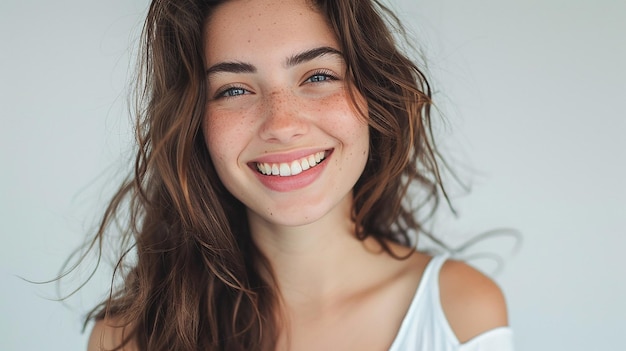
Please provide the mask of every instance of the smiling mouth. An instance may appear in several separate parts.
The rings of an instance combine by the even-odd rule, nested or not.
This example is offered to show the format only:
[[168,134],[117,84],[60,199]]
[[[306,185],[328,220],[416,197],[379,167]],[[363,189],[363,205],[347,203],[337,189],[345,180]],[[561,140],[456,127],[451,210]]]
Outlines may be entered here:
[[321,151],[293,161],[289,163],[272,163],[256,162],[256,168],[261,174],[269,176],[278,176],[285,177],[297,175],[311,168],[316,166],[325,160],[328,154],[327,151]]

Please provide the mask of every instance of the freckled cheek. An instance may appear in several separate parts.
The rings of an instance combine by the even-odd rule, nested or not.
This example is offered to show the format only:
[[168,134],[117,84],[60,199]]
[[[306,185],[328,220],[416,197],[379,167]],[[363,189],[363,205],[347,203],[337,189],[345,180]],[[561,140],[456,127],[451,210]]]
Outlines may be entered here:
[[209,109],[205,117],[203,129],[205,137],[205,142],[212,158],[215,162],[219,161],[224,162],[234,158],[236,160],[241,152],[244,148],[249,138],[249,119],[245,118],[245,115],[241,113],[234,113],[214,112]]
[[[339,94],[325,99],[317,105],[316,109],[318,113],[319,118],[317,119],[326,130],[330,131],[338,137],[354,143],[369,144],[369,128],[366,118],[360,115],[358,109],[351,104],[349,97],[345,94]],[[361,106],[366,106],[365,102],[360,102]]]

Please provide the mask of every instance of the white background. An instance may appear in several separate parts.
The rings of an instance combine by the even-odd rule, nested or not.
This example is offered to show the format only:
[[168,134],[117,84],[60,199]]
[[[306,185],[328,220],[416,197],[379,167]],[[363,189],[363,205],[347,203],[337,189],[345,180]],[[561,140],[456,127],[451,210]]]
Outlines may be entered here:
[[[394,5],[415,35],[428,60],[438,105],[449,121],[441,142],[462,179],[473,187],[470,195],[454,196],[460,220],[441,223],[440,231],[450,241],[499,227],[513,227],[523,235],[522,249],[511,256],[504,244],[492,248],[508,262],[496,277],[507,297],[518,350],[622,350],[626,318],[626,170],[626,2],[618,0],[479,1],[467,0],[402,0]],[[69,307],[48,299],[56,297],[55,285],[34,285],[19,279],[44,280],[54,277],[65,258],[92,228],[126,158],[131,135],[126,107],[127,83],[133,63],[132,55],[147,1],[114,0],[104,1],[87,0],[31,1],[3,0],[0,4],[0,235],[0,350],[84,350],[87,336],[80,333],[81,316],[105,291],[106,275],[98,276],[95,282],[69,301]],[[77,285],[76,277],[65,286]]]

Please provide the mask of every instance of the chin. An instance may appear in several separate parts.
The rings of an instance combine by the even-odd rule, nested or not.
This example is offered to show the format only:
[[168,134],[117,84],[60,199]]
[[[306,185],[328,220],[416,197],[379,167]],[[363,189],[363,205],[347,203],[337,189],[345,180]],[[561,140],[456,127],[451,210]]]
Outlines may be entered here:
[[342,199],[338,203],[334,204],[323,203],[313,204],[304,204],[300,203],[296,204],[291,203],[283,208],[276,206],[270,208],[266,208],[259,212],[249,211],[249,215],[255,216],[272,226],[291,227],[297,227],[306,226],[331,220],[335,220],[339,217],[345,217],[347,213],[349,218],[349,206],[347,211],[342,208],[348,205]]

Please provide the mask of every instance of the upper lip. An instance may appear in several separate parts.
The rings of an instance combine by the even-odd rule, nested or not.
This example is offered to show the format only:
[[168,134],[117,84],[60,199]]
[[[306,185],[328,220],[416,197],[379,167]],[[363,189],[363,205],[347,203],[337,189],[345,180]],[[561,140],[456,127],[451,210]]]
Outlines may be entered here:
[[310,148],[308,149],[304,149],[298,150],[282,153],[275,153],[261,156],[249,162],[253,163],[288,163],[302,158],[319,152],[326,152],[332,149],[318,148]]

